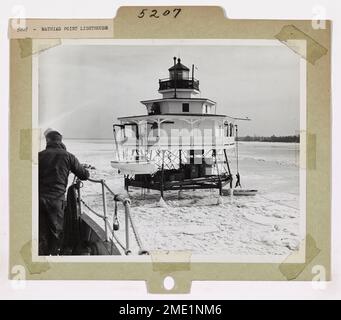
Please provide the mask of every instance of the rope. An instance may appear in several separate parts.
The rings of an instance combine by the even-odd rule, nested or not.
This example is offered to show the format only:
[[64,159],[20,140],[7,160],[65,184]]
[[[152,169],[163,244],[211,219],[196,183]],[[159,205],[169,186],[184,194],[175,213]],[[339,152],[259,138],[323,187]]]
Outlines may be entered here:
[[100,218],[104,219],[105,217],[102,215],[93,210],[89,205],[84,202],[84,200],[80,199],[80,200],[88,210],[89,210],[94,214]]
[[125,249],[125,248],[121,241],[118,239],[114,233],[114,231],[111,227],[110,225],[106,220],[104,216],[99,214],[95,211],[87,204],[83,201],[85,200],[80,199],[80,200],[88,210],[97,216],[103,219],[104,221],[108,226],[112,235],[112,236],[121,247],[124,251]]
[[142,242],[138,234],[137,230],[135,226],[135,224],[131,215],[129,211],[128,215],[131,225],[136,241],[140,250],[142,250],[143,247]]
[[114,231],[108,223],[108,226],[112,235],[112,236],[115,240],[125,252],[126,249],[124,245],[122,243],[117,237],[114,232]]
[[[118,220],[117,214],[118,216],[118,209],[117,202],[122,202],[125,207],[126,213],[128,216],[134,236],[140,251],[144,251],[141,239],[139,235],[133,219],[130,212],[130,200],[126,198],[126,199],[119,195],[115,194],[103,180],[91,180],[89,179],[90,182],[97,183],[102,183],[111,194],[114,195],[115,206],[114,217],[113,216],[114,220]],[[108,218],[103,215],[100,214],[94,210],[82,199],[80,199],[81,202],[87,209],[98,217],[104,220],[104,222],[108,227],[112,236],[122,249],[125,251],[126,249],[125,247],[115,234],[113,227],[108,223],[107,219]]]

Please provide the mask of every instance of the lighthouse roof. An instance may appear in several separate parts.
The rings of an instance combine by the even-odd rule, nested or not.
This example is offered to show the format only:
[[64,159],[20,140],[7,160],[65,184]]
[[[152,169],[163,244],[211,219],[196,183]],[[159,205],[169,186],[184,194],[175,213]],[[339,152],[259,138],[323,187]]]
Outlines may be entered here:
[[[238,120],[238,118],[235,118],[227,115],[215,114],[201,114],[199,113],[193,114],[175,113],[177,114],[169,113],[165,113],[167,114],[153,115],[140,115],[130,116],[120,117],[116,118],[123,121],[146,120],[169,119],[167,120],[178,119],[192,118],[194,119],[203,118],[201,119],[208,118],[206,119],[213,118],[217,118],[224,119],[224,118],[232,120]],[[247,119],[242,119],[245,120]]]
[[158,102],[168,101],[172,101],[187,102],[194,101],[207,102],[211,104],[216,104],[216,102],[210,99],[206,98],[162,98],[158,99],[147,100],[139,101],[143,104]]
[[174,65],[167,70],[171,71],[176,70],[180,70],[189,71],[189,68],[188,68],[184,65],[181,63],[181,59],[179,58],[178,57],[177,64]]

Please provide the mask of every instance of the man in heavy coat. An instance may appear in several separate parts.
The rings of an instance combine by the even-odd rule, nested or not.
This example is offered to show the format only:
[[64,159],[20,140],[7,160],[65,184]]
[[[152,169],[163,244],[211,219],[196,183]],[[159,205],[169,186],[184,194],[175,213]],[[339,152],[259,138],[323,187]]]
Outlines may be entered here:
[[50,131],[45,134],[46,142],[46,149],[39,153],[39,255],[59,255],[62,243],[62,235],[64,219],[65,194],[68,183],[68,178],[71,171],[74,174],[81,180],[87,180],[89,177],[89,172],[83,167],[75,156],[67,151],[65,146],[62,142],[62,135],[56,131]]

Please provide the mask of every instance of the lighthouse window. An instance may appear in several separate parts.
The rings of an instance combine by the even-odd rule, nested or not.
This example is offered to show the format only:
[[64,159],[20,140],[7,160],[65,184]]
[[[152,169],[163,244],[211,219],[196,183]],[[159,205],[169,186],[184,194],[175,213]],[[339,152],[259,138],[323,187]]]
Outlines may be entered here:
[[183,79],[183,72],[182,71],[178,71],[176,72],[177,78],[178,79],[180,80]]
[[225,123],[225,134],[227,138],[229,135],[229,124],[227,123]]
[[183,103],[182,106],[182,111],[185,112],[189,112],[189,103]]
[[182,76],[183,79],[188,79],[189,77],[189,71],[183,71]]

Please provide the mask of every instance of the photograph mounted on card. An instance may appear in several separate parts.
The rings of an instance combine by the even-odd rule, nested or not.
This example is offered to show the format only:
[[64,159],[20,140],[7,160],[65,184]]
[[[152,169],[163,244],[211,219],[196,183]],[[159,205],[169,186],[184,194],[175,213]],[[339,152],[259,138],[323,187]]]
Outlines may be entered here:
[[[331,23],[327,20],[324,29],[317,29],[313,21],[291,20],[236,20],[227,18],[222,7],[120,7],[114,19],[84,20],[26,20],[24,28],[10,21],[11,65],[11,265],[24,266],[28,279],[146,280],[149,292],[189,292],[192,280],[312,280],[316,275],[314,266],[322,266],[325,280],[330,278],[330,49]],[[173,287],[168,291],[162,282],[168,277],[173,277]]]

